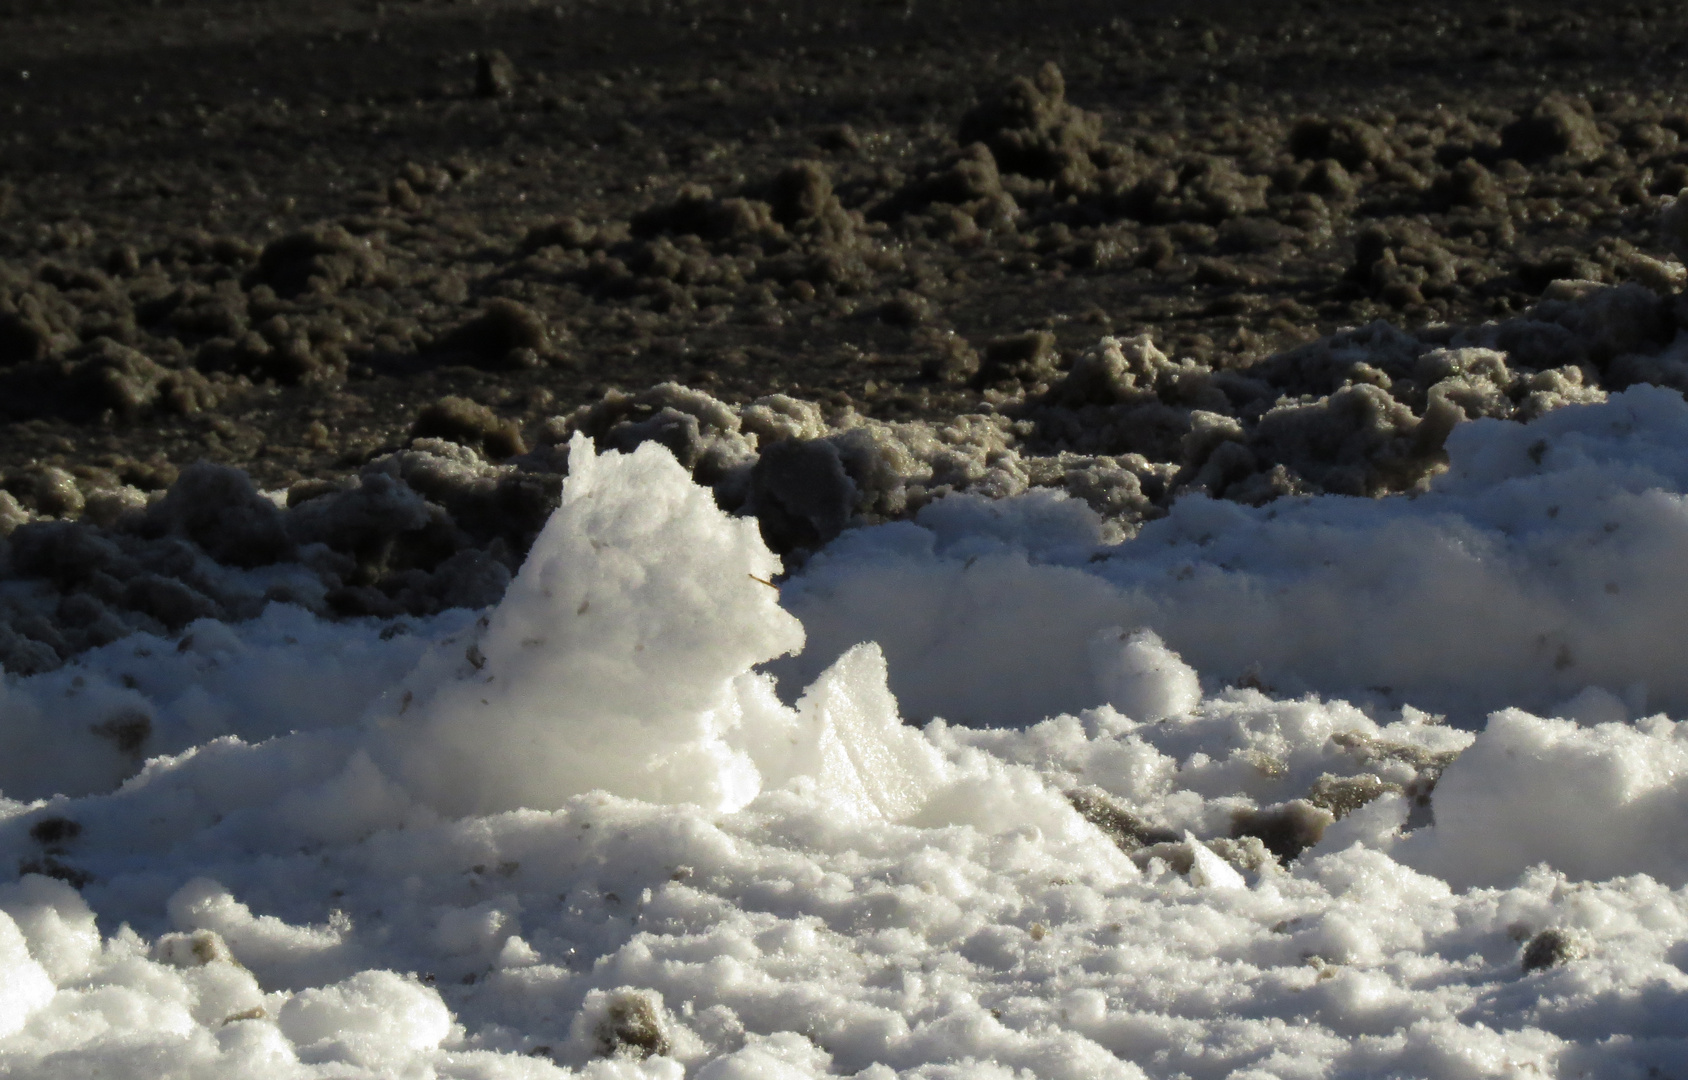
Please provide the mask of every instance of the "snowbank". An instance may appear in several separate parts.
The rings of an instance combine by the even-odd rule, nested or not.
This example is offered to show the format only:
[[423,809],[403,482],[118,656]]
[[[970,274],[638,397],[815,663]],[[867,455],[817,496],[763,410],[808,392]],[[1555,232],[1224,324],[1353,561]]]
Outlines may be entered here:
[[[1192,499],[1124,545],[1107,545],[1091,510],[1045,491],[997,503],[942,499],[915,522],[850,533],[777,591],[778,560],[656,444],[598,457],[577,437],[562,502],[502,602],[476,620],[420,619],[396,637],[273,611],[259,624],[195,626],[190,645],[118,643],[56,673],[6,683],[0,855],[20,876],[0,886],[0,1070],[12,1076],[802,1077],[1138,1077],[1654,1075],[1688,1061],[1679,1005],[1688,989],[1688,735],[1664,716],[1688,690],[1671,661],[1680,613],[1688,408],[1675,393],[1642,389],[1525,424],[1477,422],[1455,432],[1452,471],[1420,499],[1378,502],[1324,497],[1254,509]],[[53,764],[53,725],[77,752],[115,742],[105,709],[142,711],[180,747],[138,771]],[[783,670],[792,705],[758,665],[805,647]]]
[[1258,508],[1192,496],[1123,544],[1102,545],[1096,521],[1071,499],[1039,494],[995,503],[965,498],[937,502],[915,520],[845,534],[786,589],[786,602],[809,632],[809,650],[776,670],[797,684],[857,640],[878,641],[890,661],[893,689],[912,716],[1009,725],[1098,703],[1089,656],[1093,636],[1111,626],[1151,628],[1211,682],[1267,686],[1287,695],[1314,691],[1388,709],[1410,703],[1471,727],[1493,710],[1512,705],[1550,714],[1590,686],[1602,688],[1619,719],[1688,709],[1688,670],[1675,659],[1688,625],[1688,579],[1679,570],[1688,535],[1688,408],[1675,390],[1637,386],[1599,405],[1558,409],[1529,424],[1483,419],[1459,426],[1449,438],[1450,467],[1425,494],[1412,499],[1286,498]]

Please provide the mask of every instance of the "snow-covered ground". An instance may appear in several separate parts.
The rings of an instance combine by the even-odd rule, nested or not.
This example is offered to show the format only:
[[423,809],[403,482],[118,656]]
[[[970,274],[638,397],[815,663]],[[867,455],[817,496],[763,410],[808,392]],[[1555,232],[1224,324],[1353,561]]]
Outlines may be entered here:
[[[577,435],[563,501],[499,606],[406,625],[321,623],[282,605],[241,626],[199,622],[180,640],[125,638],[52,673],[4,683],[0,727],[0,859],[24,875],[0,886],[0,1073],[13,1077],[565,1076],[771,1080],[790,1077],[1659,1077],[1688,1072],[1688,726],[1668,719],[1688,710],[1688,406],[1676,391],[1644,386],[1521,424],[1482,419],[1454,431],[1449,470],[1417,497],[1281,499],[1258,509],[1192,496],[1121,544],[1082,502],[1052,493],[939,500],[910,522],[849,531],[785,583],[751,520],[729,518],[659,445],[599,456]],[[138,761],[142,742],[174,755]]]

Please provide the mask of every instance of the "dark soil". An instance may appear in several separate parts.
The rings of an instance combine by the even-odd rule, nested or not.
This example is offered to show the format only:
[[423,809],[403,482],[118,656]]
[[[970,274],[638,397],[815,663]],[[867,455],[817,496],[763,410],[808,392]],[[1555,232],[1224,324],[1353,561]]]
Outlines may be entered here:
[[[1678,376],[1621,359],[1673,336],[1678,269],[1655,238],[1662,201],[1688,185],[1688,13],[1666,5],[840,0],[612,2],[229,0],[0,0],[0,487],[10,599],[0,658],[10,670],[38,669],[104,639],[287,598],[330,614],[395,616],[495,598],[554,499],[563,462],[552,446],[576,427],[617,445],[661,437],[785,551],[814,546],[851,521],[893,516],[967,482],[925,475],[917,492],[868,475],[869,452],[839,434],[876,421],[990,420],[993,436],[947,435],[988,465],[1009,446],[1056,464],[1023,469],[1018,483],[1060,483],[1114,515],[1141,518],[1184,489],[1257,501],[1300,490],[1379,494],[1421,483],[1450,425],[1472,415],[1529,415],[1599,389]],[[1585,292],[1550,292],[1560,278],[1614,285],[1634,340],[1595,340]],[[1370,361],[1293,347],[1384,318],[1418,345],[1362,340]],[[310,587],[230,585],[222,569],[307,566]],[[1423,357],[1448,344],[1481,344],[1507,354],[1498,374]],[[1147,335],[1160,352],[1083,357],[1100,337]],[[1464,339],[1445,329],[1511,319],[1512,330]],[[1337,414],[1384,441],[1326,437]]]

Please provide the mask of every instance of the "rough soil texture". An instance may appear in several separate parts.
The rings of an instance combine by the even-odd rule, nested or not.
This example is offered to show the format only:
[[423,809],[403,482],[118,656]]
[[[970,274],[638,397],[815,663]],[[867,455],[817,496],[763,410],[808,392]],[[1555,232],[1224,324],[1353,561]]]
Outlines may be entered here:
[[573,430],[618,447],[660,438],[730,507],[758,515],[772,545],[799,556],[852,523],[905,515],[943,492],[1064,487],[1128,530],[1188,490],[1256,502],[1304,491],[1380,495],[1424,483],[1453,424],[1474,416],[1526,417],[1642,380],[1688,388],[1688,366],[1672,356],[1682,272],[1660,237],[1660,209],[1688,183],[1688,15],[1667,5],[1005,2],[1001,0],[711,0],[639,3],[262,0],[0,0],[0,532],[0,664],[35,671],[135,629],[175,632],[204,614],[238,619],[279,598],[331,615],[403,616],[495,599],[555,500]]

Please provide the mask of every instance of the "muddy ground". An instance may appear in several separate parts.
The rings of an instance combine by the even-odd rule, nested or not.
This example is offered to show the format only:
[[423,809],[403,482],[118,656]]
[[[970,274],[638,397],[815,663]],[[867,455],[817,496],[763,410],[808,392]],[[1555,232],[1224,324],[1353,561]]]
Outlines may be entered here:
[[[799,554],[851,522],[898,516],[942,491],[1064,486],[1129,527],[1187,489],[1256,502],[1295,492],[1388,493],[1424,482],[1449,426],[1473,415],[1526,416],[1636,381],[1688,381],[1670,365],[1636,362],[1674,337],[1680,272],[1658,239],[1661,205],[1688,184],[1688,13],[1665,4],[1082,2],[1078,0],[712,0],[635,3],[0,0],[0,483],[8,609],[0,662],[33,670],[135,629],[173,632],[201,614],[237,617],[265,599],[290,599],[330,614],[399,616],[495,597],[554,499],[563,462],[553,446],[578,428],[619,446],[659,437],[784,550]],[[304,566],[306,582],[231,585],[221,570]],[[1380,320],[1402,329],[1341,348],[1295,346]],[[1451,343],[1497,349],[1500,367],[1435,352]],[[1106,334],[1129,343],[1112,354],[1091,349]]]

